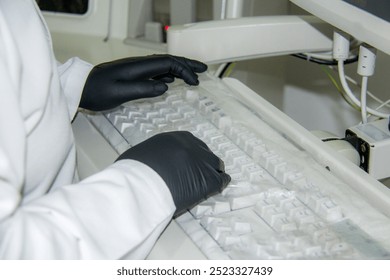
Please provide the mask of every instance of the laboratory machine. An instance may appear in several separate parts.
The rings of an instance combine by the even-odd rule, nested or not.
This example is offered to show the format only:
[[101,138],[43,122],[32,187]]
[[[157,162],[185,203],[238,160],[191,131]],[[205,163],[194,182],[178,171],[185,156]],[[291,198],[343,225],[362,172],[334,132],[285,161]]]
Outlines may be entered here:
[[[318,137],[262,97],[262,92],[256,92],[237,79],[228,77],[220,78],[211,71],[200,76],[200,85],[195,87],[177,81],[169,86],[168,92],[159,97],[128,102],[113,110],[97,113],[81,111],[74,121],[73,126],[78,149],[79,171],[82,178],[97,172],[115,160],[117,156],[129,148],[158,133],[176,130],[189,131],[204,141],[214,153],[223,159],[227,173],[232,177],[231,183],[221,193],[209,198],[172,221],[162,234],[148,258],[153,259],[390,259],[390,190],[379,180],[390,176],[388,169],[390,140],[387,114],[380,115],[380,120],[366,121],[350,127],[343,138]],[[139,29],[128,29],[120,46],[111,43],[121,30],[103,26],[104,32],[96,35],[98,41],[104,38],[105,44],[84,55],[86,59],[98,56],[103,59],[130,54],[137,55],[152,53],[157,51],[192,57],[206,62],[213,66],[230,62],[294,54],[325,53],[332,51],[339,54],[336,60],[347,61],[352,53],[337,50],[336,40],[352,41],[352,37],[369,51],[373,48],[390,55],[390,26],[388,15],[378,14],[375,6],[361,6],[362,1],[320,0],[290,0],[305,11],[305,15],[285,15],[245,17],[243,1],[212,1],[220,13],[229,4],[232,10],[238,12],[235,16],[218,20],[213,16],[198,23],[195,10],[198,1],[185,1],[183,17],[167,29],[167,35],[161,34],[161,20],[157,25],[133,18],[121,20],[137,22]],[[53,29],[54,46],[67,38],[56,24],[62,20],[51,13],[46,13],[49,24]],[[150,1],[128,1],[129,17],[137,17],[131,7],[150,14]],[[81,34],[74,50],[57,48],[59,56],[77,52],[89,43]],[[89,1],[93,5],[101,5],[114,12],[119,1]],[[116,18],[110,24],[116,27],[121,19]],[[177,15],[176,6],[171,7],[171,15]],[[372,110],[359,99],[359,106]],[[140,29],[143,37],[136,40]],[[266,42],[257,40],[265,37],[269,38]],[[362,69],[369,68],[370,64],[363,64]],[[384,1],[372,1],[380,6]],[[363,71],[363,77],[372,75]],[[335,146],[328,144],[337,139]],[[153,39],[146,42],[145,36]]]

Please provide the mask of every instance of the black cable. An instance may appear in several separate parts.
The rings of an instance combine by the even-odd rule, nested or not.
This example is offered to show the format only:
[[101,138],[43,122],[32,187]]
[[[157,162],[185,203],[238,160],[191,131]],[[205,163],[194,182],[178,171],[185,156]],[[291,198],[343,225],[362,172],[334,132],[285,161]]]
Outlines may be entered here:
[[223,78],[224,75],[227,70],[232,63],[233,62],[230,62],[226,63],[226,64],[219,75],[218,76],[219,78]]
[[[296,53],[298,54],[292,54],[292,56],[308,61],[319,64],[324,65],[334,66],[338,64],[338,62],[337,61],[333,59],[331,60],[321,59],[309,56],[301,53]],[[355,57],[348,59],[344,61],[344,64],[349,64],[354,63],[358,61],[358,56],[355,56]]]
[[347,140],[344,138],[325,138],[327,139],[322,139],[323,142],[327,142],[341,140]]

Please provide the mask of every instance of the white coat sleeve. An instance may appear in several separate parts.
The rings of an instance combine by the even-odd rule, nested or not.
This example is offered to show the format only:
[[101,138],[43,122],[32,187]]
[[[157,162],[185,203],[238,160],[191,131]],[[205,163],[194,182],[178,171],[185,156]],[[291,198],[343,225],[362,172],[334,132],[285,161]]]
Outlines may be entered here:
[[142,163],[131,160],[123,160],[115,163],[106,169],[76,184],[65,186],[27,204],[19,207],[7,218],[0,223],[0,259],[119,259],[125,256],[134,259],[141,259],[145,258],[161,233],[170,221],[175,209],[171,194],[161,177],[150,168]]
[[[172,197],[162,178],[149,167],[137,161],[125,160],[117,162],[100,172],[76,184],[72,184],[75,170],[74,148],[70,125],[67,119],[69,115],[65,103],[71,112],[70,117],[76,112],[83,87],[91,66],[75,57],[58,68],[54,63],[48,43],[48,32],[44,32],[42,18],[35,16],[32,10],[35,1],[0,0],[0,11],[0,259],[118,259],[126,256],[140,260],[146,256],[157,238],[169,222],[175,209]],[[57,68],[60,75],[62,91],[67,95],[65,101],[57,78]]]
[[77,111],[80,101],[83,89],[87,78],[89,74],[93,67],[92,65],[76,57],[67,60],[64,64],[58,64],[58,71],[63,92],[67,100],[68,108],[70,115],[71,119],[73,119]]
[[[27,142],[24,119],[20,109],[18,76],[21,72],[18,68],[9,66],[6,57],[0,57],[0,75],[2,82],[0,86],[0,153],[0,259],[118,259],[124,256],[137,259],[145,258],[158,237],[169,222],[175,210],[173,200],[167,186],[161,177],[149,167],[137,161],[125,160],[117,162],[106,169],[76,184],[64,184],[32,200],[24,201],[26,178],[26,156]],[[0,50],[7,46],[0,45]],[[40,162],[35,163],[39,166]]]

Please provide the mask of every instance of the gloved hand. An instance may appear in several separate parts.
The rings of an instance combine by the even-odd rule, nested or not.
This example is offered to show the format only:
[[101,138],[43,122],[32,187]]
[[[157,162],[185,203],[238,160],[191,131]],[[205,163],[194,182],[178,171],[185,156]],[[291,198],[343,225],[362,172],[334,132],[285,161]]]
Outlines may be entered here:
[[141,162],[149,166],[160,175],[167,185],[171,193],[176,207],[175,216],[179,215],[186,210],[191,208],[206,198],[223,190],[231,180],[230,176],[224,172],[224,163],[215,155],[211,151],[206,144],[188,132],[184,131],[176,131],[156,135],[124,152],[117,160],[126,159],[133,159]]
[[90,72],[85,84],[79,107],[86,109],[96,111],[108,110],[120,105],[125,102],[141,98],[152,97],[158,96],[164,93],[169,87],[165,84],[173,81],[175,77],[183,79],[188,85],[199,85],[197,73],[203,72],[207,70],[207,66],[199,61],[168,55],[153,55],[144,57],[128,58],[122,59],[97,65]]

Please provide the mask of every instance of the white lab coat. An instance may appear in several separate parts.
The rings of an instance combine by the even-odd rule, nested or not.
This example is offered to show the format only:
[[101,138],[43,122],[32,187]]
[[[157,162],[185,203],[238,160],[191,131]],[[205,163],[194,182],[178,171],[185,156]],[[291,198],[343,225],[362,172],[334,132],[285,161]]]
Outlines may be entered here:
[[161,177],[147,166],[137,161],[125,160],[116,163],[101,172],[77,183],[75,152],[75,145],[70,123],[76,112],[84,82],[91,68],[90,65],[78,59],[73,59],[58,67],[52,51],[49,33],[37,8],[34,0],[0,0],[0,259],[94,259],[145,258],[158,237],[169,222],[175,209],[171,194]]

